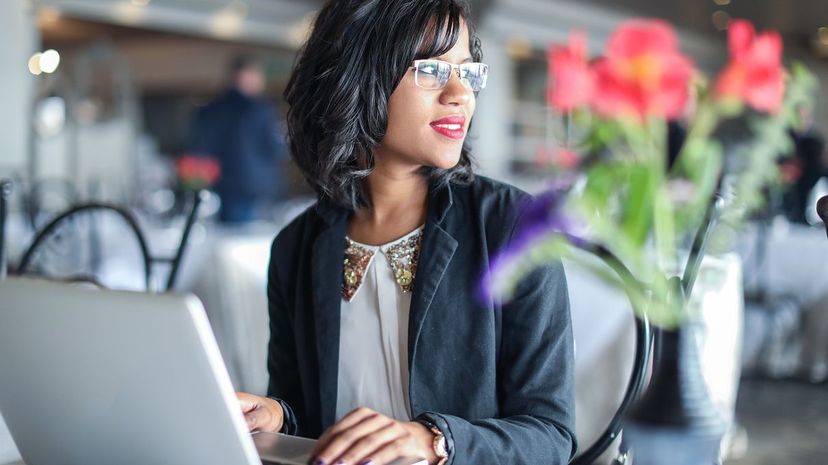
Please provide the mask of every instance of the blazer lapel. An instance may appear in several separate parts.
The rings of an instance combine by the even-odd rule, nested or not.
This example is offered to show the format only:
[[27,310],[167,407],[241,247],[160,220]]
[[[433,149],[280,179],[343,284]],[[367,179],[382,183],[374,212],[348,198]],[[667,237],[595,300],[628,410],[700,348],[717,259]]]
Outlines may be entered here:
[[408,354],[409,370],[414,366],[413,362],[423,324],[432,303],[436,291],[453,256],[458,244],[455,238],[443,228],[444,219],[453,202],[450,186],[445,186],[432,194],[419,257],[418,267],[412,294],[409,319],[409,329]]
[[341,290],[345,238],[347,221],[346,215],[331,214],[327,217],[328,225],[316,239],[313,246],[312,259],[313,307],[316,335],[316,347],[319,363],[319,384],[321,431],[332,425],[335,421],[339,353]]

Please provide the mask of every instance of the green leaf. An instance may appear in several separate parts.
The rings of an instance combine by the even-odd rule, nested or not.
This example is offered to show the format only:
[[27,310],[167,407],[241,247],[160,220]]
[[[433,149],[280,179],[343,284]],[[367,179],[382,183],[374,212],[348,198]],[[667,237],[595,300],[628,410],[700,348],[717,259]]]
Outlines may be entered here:
[[676,249],[674,209],[669,193],[666,186],[661,186],[654,199],[654,236],[659,265],[662,269],[672,272],[676,263]]
[[656,190],[656,179],[652,171],[646,166],[632,165],[627,167],[628,176],[626,181],[628,192],[623,202],[623,209],[621,221],[623,234],[634,244],[642,247],[649,234],[652,224],[653,201]]
[[588,171],[587,181],[582,196],[587,208],[591,210],[606,211],[608,206],[612,191],[617,185],[617,163],[606,162],[593,165]]

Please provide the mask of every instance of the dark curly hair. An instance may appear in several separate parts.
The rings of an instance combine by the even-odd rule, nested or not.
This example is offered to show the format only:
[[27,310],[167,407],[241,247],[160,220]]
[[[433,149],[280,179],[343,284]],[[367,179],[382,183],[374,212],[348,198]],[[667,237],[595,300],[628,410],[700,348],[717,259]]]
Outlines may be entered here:
[[[383,140],[387,126],[387,105],[390,96],[415,59],[429,58],[445,54],[455,45],[461,32],[461,20],[467,24],[472,59],[481,62],[482,54],[479,39],[471,23],[468,4],[463,0],[329,0],[317,15],[309,40],[300,51],[284,94],[289,107],[287,114],[287,135],[291,154],[307,181],[319,196],[351,210],[370,205],[363,180],[374,168],[373,150]],[[467,184],[473,180],[472,160],[468,144],[464,142],[458,164],[449,170],[423,166],[421,173],[438,187],[451,182]]]

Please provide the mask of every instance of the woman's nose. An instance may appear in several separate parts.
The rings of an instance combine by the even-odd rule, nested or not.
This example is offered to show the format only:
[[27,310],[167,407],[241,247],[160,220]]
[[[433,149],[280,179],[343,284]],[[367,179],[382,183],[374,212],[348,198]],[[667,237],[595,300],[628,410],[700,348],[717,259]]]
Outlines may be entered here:
[[447,105],[464,105],[474,98],[473,92],[468,84],[462,82],[458,74],[452,69],[451,76],[447,84],[442,90],[440,98],[440,103]]

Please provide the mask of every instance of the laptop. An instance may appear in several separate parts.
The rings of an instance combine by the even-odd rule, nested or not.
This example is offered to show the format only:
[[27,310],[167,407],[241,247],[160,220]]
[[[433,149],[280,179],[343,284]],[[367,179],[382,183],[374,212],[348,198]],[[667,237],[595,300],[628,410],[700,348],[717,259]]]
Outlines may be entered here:
[[[25,465],[163,464],[200,465],[305,465],[314,440],[272,433],[249,434],[201,301],[192,295],[156,294],[98,290],[82,286],[21,278],[9,278],[0,282],[0,410]],[[400,460],[393,465],[426,465],[422,459]]]

